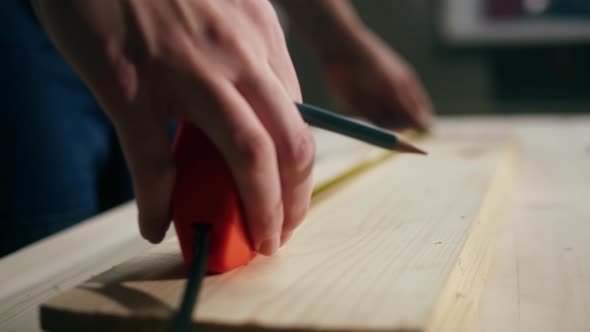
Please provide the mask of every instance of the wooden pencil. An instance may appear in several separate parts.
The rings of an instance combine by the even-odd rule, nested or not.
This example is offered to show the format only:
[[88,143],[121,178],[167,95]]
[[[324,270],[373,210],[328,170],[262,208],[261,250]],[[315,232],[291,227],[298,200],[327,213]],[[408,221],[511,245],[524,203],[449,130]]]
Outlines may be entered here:
[[425,154],[427,153],[403,140],[393,132],[341,115],[311,105],[299,103],[295,103],[302,117],[309,125],[347,136],[353,138],[390,150],[410,153]]

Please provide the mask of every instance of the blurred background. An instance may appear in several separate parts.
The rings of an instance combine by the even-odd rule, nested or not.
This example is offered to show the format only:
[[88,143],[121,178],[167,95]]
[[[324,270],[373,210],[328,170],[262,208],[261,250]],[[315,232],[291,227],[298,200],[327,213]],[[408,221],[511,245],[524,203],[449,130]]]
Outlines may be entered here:
[[[415,68],[429,92],[439,114],[484,113],[514,114],[519,113],[577,113],[590,112],[590,0],[355,0],[354,4],[365,23],[383,38]],[[335,107],[320,77],[320,71],[300,39],[291,32],[289,43],[301,82],[305,100],[326,107]]]

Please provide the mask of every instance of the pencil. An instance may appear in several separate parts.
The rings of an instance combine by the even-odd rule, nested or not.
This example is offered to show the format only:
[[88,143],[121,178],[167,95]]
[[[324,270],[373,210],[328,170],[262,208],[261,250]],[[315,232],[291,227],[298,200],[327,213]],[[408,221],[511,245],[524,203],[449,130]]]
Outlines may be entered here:
[[186,332],[192,330],[192,315],[200,289],[202,281],[206,273],[208,254],[209,233],[211,228],[209,224],[195,224],[194,255],[193,261],[189,270],[184,293],[180,307],[172,323],[171,332]]
[[323,129],[363,141],[367,143],[387,149],[402,152],[422,154],[427,153],[403,140],[394,133],[390,131],[341,115],[311,105],[299,103],[295,103],[303,119],[311,126]]

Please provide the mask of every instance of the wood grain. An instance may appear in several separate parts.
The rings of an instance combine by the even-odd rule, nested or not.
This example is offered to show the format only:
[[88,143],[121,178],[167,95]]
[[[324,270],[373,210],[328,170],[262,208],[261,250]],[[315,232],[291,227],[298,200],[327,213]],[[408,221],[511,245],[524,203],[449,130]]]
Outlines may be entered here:
[[371,167],[376,165],[387,158],[391,157],[397,153],[380,148],[368,145],[366,143],[323,130],[314,129],[313,132],[317,145],[317,151],[315,160],[313,177],[314,181],[314,196],[329,189],[343,180],[367,170]]
[[[287,246],[272,258],[258,257],[249,265],[231,273],[206,278],[194,319],[199,322],[194,328],[201,330],[274,330],[421,331],[425,330],[450,331],[464,330],[470,320],[464,315],[450,325],[441,318],[461,310],[465,302],[455,300],[457,287],[481,288],[479,278],[486,273],[489,266],[487,255],[493,243],[493,230],[498,222],[493,212],[507,196],[512,154],[503,141],[492,139],[466,141],[449,137],[439,137],[428,142],[429,158],[414,157],[394,158],[351,181],[337,193],[314,205],[307,219]],[[47,302],[41,309],[42,327],[50,331],[165,330],[177,305],[184,286],[181,258],[176,242],[171,240]],[[486,240],[481,243],[467,240],[471,235]]]
[[[474,330],[485,332],[522,331],[549,332],[558,331],[579,332],[590,331],[590,206],[589,202],[590,178],[590,117],[564,117],[545,121],[514,121],[511,125],[519,129],[513,136],[521,151],[522,159],[511,206],[506,210],[506,220],[497,249],[494,269],[488,279],[488,286],[481,305],[481,312]],[[458,122],[467,136],[471,134],[464,129],[471,127],[468,122]],[[492,122],[488,128],[479,131],[491,132]]]
[[[146,251],[150,245],[138,235],[136,220],[136,205],[131,202],[104,213],[18,251],[0,260],[0,331],[38,331],[37,308],[40,304],[63,290],[72,288],[85,280]],[[320,130],[313,130],[317,146],[316,160],[314,166],[315,189],[322,187],[323,197],[329,195],[326,189],[333,188],[336,178],[347,178],[360,173],[356,171],[359,162],[369,164],[374,163],[370,156],[388,153],[382,150],[343,136]],[[174,236],[173,229],[167,236]]]

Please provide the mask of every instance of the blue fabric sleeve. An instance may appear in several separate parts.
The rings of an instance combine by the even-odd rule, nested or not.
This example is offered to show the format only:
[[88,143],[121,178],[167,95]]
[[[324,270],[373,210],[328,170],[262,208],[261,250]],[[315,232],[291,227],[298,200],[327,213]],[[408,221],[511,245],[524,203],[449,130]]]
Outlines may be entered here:
[[25,0],[4,0],[0,14],[0,130],[1,163],[0,161],[0,256],[76,223],[97,213],[102,210],[132,197],[130,181],[112,126],[82,82],[68,66],[53,46],[34,16],[29,2]]

